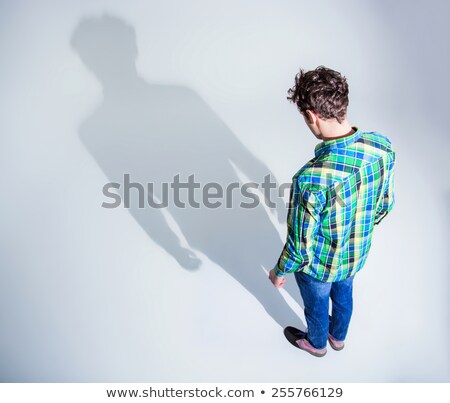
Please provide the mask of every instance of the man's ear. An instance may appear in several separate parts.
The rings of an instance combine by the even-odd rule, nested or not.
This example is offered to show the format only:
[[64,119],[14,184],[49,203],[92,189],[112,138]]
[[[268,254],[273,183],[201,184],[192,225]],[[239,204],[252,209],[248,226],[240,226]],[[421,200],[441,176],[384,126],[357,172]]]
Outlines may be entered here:
[[308,121],[310,124],[314,123],[314,115],[311,110],[306,110],[306,117]]

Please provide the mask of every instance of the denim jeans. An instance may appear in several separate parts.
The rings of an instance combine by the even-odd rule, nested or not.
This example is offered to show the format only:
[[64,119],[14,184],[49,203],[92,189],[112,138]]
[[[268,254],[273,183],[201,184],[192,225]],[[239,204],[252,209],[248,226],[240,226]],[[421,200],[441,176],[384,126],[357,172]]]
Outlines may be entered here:
[[[326,347],[329,332],[334,339],[340,341],[344,341],[348,330],[353,308],[353,302],[352,293],[354,276],[338,282],[326,282],[320,281],[311,276],[301,271],[294,273],[304,304],[304,312],[307,325],[307,333],[306,337],[312,346],[318,349],[322,349]],[[332,312],[329,317],[329,301],[330,297],[332,302]]]

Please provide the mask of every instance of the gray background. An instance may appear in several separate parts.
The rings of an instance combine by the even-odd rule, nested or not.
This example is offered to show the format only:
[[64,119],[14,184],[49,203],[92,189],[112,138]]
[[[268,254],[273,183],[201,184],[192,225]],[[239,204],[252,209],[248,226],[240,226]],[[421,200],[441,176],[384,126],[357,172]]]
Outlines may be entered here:
[[[302,381],[395,382],[450,381],[448,225],[449,169],[447,129],[449,56],[447,51],[449,4],[443,1],[325,1],[317,2],[295,1],[16,1],[0,1],[0,167],[2,192],[0,214],[0,380],[12,382],[178,382],[291,382]],[[345,350],[317,359],[291,346],[283,337],[283,326],[304,327],[302,302],[293,276],[277,291],[266,277],[278,257],[285,237],[285,223],[266,209],[175,209],[160,211],[102,208],[102,186],[128,172],[135,181],[162,183],[177,172],[192,173],[204,183],[213,180],[225,184],[238,179],[259,181],[269,171],[283,184],[311,157],[317,142],[292,104],[285,99],[298,68],[312,69],[321,64],[343,72],[350,84],[349,122],[366,131],[378,131],[390,137],[397,152],[396,207],[375,232],[368,263],[355,279],[355,308]]]

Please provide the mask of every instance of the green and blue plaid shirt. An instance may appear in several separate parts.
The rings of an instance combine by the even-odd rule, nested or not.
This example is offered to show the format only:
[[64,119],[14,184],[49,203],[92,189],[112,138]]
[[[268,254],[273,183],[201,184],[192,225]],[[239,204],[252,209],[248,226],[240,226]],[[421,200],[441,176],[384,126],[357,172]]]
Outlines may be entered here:
[[390,140],[385,136],[376,132],[364,132],[353,126],[354,134],[320,143],[315,147],[315,157],[305,164],[292,178],[287,224],[287,241],[275,267],[275,275],[280,276],[297,271],[302,271],[321,281],[331,282],[340,281],[356,274],[363,266],[367,258],[371,243],[372,232],[375,224],[379,224],[392,208],[394,203],[393,183],[394,175],[395,155]]

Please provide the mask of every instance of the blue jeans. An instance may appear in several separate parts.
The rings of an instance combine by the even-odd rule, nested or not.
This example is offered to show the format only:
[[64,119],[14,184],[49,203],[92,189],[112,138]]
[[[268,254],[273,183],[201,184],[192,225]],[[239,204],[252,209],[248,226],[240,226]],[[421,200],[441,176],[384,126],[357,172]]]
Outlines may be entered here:
[[[353,302],[352,293],[354,276],[338,282],[326,282],[320,281],[311,276],[301,271],[294,273],[304,304],[304,312],[307,325],[307,333],[306,337],[312,346],[318,349],[322,349],[326,347],[329,332],[334,339],[340,341],[344,341],[348,330],[353,308]],[[329,317],[329,302],[330,296],[332,301],[332,313]]]

